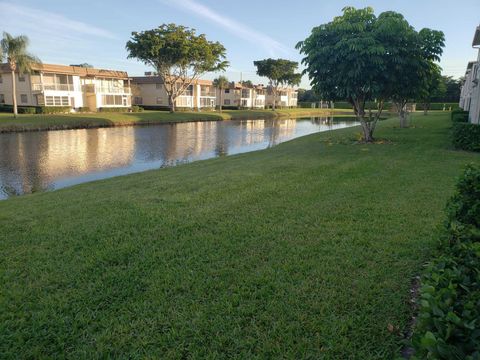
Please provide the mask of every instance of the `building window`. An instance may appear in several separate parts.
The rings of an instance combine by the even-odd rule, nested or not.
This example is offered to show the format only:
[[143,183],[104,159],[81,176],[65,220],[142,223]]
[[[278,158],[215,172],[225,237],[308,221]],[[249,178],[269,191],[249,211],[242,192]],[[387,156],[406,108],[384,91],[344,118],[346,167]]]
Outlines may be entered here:
[[247,107],[248,105],[248,100],[246,99],[242,99],[241,104],[242,107]]
[[102,104],[105,105],[117,105],[122,106],[123,104],[123,96],[121,95],[102,95]]
[[21,97],[21,103],[24,104],[28,103],[28,98],[26,94],[21,94],[20,99]]
[[225,99],[224,101],[224,105],[230,105],[230,99]]
[[225,94],[230,93],[230,89],[225,89]]
[[134,103],[140,105],[143,103],[143,98],[141,97],[135,97],[134,99]]
[[5,98],[4,94],[0,94],[0,104],[5,104]]
[[157,97],[156,100],[156,104],[161,105],[162,103],[162,98],[161,97]]
[[22,73],[21,75],[19,72],[18,77],[18,81],[21,82],[25,82],[25,74]]
[[249,98],[250,94],[250,93],[249,89],[242,89],[242,98]]
[[69,100],[68,96],[45,96],[45,105],[48,106],[69,106]]

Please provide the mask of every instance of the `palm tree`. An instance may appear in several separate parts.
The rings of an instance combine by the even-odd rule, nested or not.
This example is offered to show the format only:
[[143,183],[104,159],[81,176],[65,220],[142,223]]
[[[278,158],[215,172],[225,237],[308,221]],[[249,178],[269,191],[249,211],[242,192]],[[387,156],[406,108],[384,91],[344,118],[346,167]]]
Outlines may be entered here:
[[220,93],[220,101],[219,108],[220,112],[222,112],[223,96],[223,90],[227,87],[229,83],[228,78],[222,75],[213,80],[213,85],[219,89]]
[[33,55],[27,52],[28,43],[29,43],[28,37],[22,35],[15,37],[5,31],[3,34],[3,38],[0,42],[0,60],[6,59],[11,71],[12,79],[13,108],[14,112],[14,117],[17,117],[18,112],[17,107],[15,73],[18,69],[18,73],[27,73],[31,71],[32,65],[41,63],[39,59]]

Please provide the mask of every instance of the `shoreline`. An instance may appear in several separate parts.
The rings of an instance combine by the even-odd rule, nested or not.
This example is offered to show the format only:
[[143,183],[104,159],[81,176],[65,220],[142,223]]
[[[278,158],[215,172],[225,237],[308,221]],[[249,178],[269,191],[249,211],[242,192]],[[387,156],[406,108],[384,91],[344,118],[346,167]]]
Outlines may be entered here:
[[[7,114],[10,118],[8,123],[4,123],[2,116],[7,117],[3,114],[0,114],[0,134],[32,132],[66,130],[73,130],[118,127],[131,126],[146,126],[164,124],[170,124],[194,122],[235,120],[247,120],[270,119],[292,118],[330,116],[353,116],[353,113],[347,110],[317,109],[313,110],[307,109],[290,109],[286,110],[244,110],[227,110],[221,113],[215,112],[207,112],[203,113],[195,112],[182,112],[172,113],[156,111],[148,111],[137,113],[104,113],[56,115],[21,115],[16,119]],[[138,119],[127,119],[130,117]],[[26,122],[22,123],[25,118]],[[39,123],[35,123],[38,119]]]

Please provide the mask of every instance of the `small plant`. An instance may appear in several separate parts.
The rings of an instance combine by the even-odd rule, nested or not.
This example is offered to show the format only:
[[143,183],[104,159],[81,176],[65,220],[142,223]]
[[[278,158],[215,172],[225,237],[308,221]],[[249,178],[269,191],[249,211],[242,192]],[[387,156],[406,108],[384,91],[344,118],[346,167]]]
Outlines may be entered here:
[[141,107],[137,105],[133,105],[131,108],[131,111],[135,113],[138,112],[143,112],[144,109]]
[[469,165],[458,183],[456,193],[450,201],[447,208],[447,218],[444,238],[441,244],[442,255],[427,266],[422,278],[418,323],[414,333],[413,342],[418,359],[480,359],[480,200],[480,169]]

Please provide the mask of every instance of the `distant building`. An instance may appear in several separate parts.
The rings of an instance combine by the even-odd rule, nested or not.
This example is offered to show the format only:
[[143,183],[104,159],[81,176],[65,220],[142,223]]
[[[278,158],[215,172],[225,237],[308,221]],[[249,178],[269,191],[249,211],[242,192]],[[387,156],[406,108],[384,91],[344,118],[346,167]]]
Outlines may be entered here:
[[[22,74],[17,71],[15,75],[17,102],[18,106],[61,106],[75,108],[87,107],[92,111],[106,107],[131,107],[131,99],[130,83],[127,72],[83,67],[47,64],[39,64],[33,66],[31,73]],[[8,64],[0,64],[0,104],[13,105],[11,73]]]
[[[288,87],[279,87],[277,91],[276,98],[276,107],[297,107],[298,97],[298,91],[292,87],[286,86]],[[266,105],[270,107],[273,106],[274,101],[273,88],[270,86],[267,87]]]
[[465,77],[465,81],[462,87],[461,92],[460,102],[459,104],[462,109],[469,112],[469,122],[476,124],[480,124],[480,26],[477,26],[472,45],[473,48],[479,48],[477,60],[468,63]]
[[[268,103],[267,88],[262,85],[254,85],[232,82],[225,88],[221,90],[215,87],[212,81],[199,79],[191,84],[182,95],[178,96],[175,104],[177,108],[184,108],[193,110],[212,109],[221,104],[224,107],[253,109],[264,108],[268,105],[273,103],[273,95]],[[169,101],[165,86],[161,78],[153,72],[145,73],[146,76],[132,78],[133,104],[147,107],[158,108],[169,108]],[[277,97],[277,107],[297,107],[297,91],[290,87],[280,89],[282,90]]]

